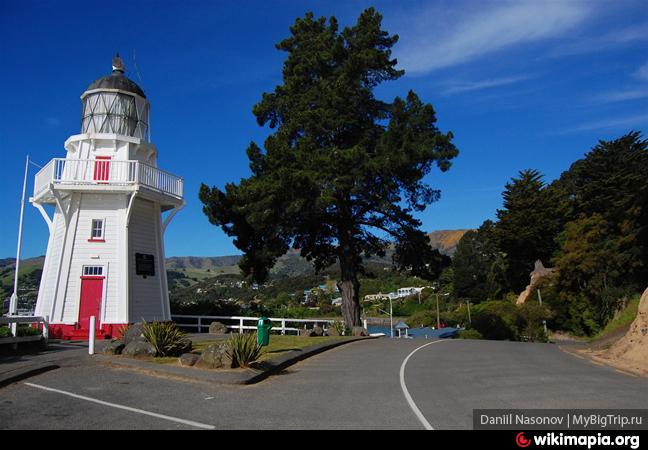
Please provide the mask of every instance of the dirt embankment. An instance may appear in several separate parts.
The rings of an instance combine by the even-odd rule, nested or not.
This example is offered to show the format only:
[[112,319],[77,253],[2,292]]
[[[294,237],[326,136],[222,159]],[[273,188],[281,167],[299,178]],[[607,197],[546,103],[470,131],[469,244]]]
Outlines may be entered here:
[[643,376],[648,376],[648,287],[642,295],[639,303],[638,312],[636,317],[625,334],[609,346],[609,339],[604,347],[600,342],[591,346],[589,349],[581,351],[583,354],[601,362],[611,365],[619,369]]

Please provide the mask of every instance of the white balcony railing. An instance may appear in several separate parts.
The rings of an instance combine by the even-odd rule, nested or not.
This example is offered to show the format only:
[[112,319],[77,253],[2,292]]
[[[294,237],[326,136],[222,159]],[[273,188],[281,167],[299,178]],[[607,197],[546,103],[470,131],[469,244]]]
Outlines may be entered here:
[[113,186],[141,185],[153,190],[179,198],[183,197],[183,179],[174,175],[142,162],[129,160],[124,161],[99,159],[93,160],[82,160],[54,158],[35,175],[34,198],[48,188],[50,184],[72,186],[78,185]]

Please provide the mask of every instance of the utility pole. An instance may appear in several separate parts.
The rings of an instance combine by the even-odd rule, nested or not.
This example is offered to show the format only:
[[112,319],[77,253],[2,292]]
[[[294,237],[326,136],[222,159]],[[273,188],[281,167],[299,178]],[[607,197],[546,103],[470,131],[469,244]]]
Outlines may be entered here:
[[437,329],[440,329],[440,320],[439,301],[439,293],[437,292],[435,292],[436,296],[436,303],[437,321]]
[[[539,301],[539,305],[542,306],[542,299],[540,290],[538,287],[537,293]],[[546,337],[547,335],[547,329],[546,320],[544,319],[542,320],[543,324],[543,327],[545,335]]]
[[390,334],[392,339],[394,337],[393,318],[393,314],[392,301],[391,297],[389,297],[390,309]]
[[470,305],[470,301],[465,302],[467,303],[468,316],[469,324],[471,324],[471,318]]

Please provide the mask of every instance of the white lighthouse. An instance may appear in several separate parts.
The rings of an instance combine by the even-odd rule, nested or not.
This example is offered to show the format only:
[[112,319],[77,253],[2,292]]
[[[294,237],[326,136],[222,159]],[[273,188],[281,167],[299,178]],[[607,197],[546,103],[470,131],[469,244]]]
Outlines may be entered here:
[[[96,316],[95,333],[97,337],[112,337],[122,325],[142,320],[171,320],[165,267],[163,234],[171,219],[183,205],[183,179],[157,168],[157,149],[150,141],[149,104],[142,89],[125,75],[122,61],[117,54],[113,60],[112,73],[93,82],[82,95],[81,134],[71,136],[65,143],[66,156],[51,160],[35,177],[34,193],[30,201],[41,213],[49,227],[49,238],[35,315],[50,317],[50,336],[66,339],[89,337],[89,317]],[[48,215],[45,205],[53,205],[53,216]]]

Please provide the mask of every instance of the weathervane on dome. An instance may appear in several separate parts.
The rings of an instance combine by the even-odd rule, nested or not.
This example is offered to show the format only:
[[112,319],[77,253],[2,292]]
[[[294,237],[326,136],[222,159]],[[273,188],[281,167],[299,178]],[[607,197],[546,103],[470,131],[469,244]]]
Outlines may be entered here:
[[112,68],[113,72],[118,72],[123,73],[125,72],[125,68],[122,60],[118,52],[117,52],[113,58],[112,61]]

